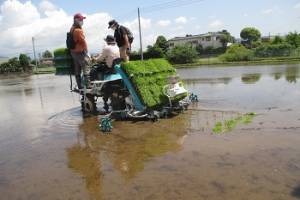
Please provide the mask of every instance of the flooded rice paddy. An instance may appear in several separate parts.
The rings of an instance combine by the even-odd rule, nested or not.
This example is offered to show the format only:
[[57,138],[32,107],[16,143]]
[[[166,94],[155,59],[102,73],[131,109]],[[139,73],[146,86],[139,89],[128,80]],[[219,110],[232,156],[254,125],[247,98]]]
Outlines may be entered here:
[[[200,101],[183,114],[156,122],[113,122],[114,128],[110,135],[102,134],[98,129],[98,117],[83,118],[80,111],[78,95],[69,92],[69,78],[65,76],[44,75],[19,77],[1,77],[0,84],[0,199],[94,199],[98,200],[105,199],[192,199],[265,200],[269,199],[282,200],[300,198],[300,65],[280,65],[274,66],[208,67],[181,69],[177,70],[190,91],[198,95]],[[256,116],[250,124],[238,124],[232,131],[215,135],[212,130],[216,123],[235,118],[249,112],[255,112]]]

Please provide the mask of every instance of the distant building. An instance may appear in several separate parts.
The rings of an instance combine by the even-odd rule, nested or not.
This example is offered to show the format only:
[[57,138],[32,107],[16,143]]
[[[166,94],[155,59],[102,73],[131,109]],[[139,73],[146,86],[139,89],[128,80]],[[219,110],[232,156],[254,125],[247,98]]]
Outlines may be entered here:
[[222,47],[223,45],[220,38],[221,38],[222,34],[223,33],[213,32],[208,32],[210,33],[195,35],[187,35],[184,37],[176,37],[169,40],[168,39],[168,44],[170,48],[174,48],[172,47],[177,46],[188,44],[193,45],[191,46],[195,47],[201,44],[204,49],[208,47],[217,48]]
[[54,65],[53,58],[43,58],[41,59],[40,60],[40,64],[48,66],[53,66]]

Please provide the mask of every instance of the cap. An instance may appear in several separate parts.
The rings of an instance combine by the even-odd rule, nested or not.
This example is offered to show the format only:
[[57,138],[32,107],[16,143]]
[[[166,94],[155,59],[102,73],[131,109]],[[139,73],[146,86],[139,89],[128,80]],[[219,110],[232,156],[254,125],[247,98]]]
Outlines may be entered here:
[[110,35],[107,35],[107,36],[104,40],[109,43],[115,43],[115,39],[114,36]]
[[74,15],[74,19],[79,19],[82,20],[87,18],[85,17],[81,14],[81,13],[77,13]]
[[110,22],[109,20],[108,26],[109,24],[108,28],[110,28],[114,25],[119,23],[115,20],[111,20]]

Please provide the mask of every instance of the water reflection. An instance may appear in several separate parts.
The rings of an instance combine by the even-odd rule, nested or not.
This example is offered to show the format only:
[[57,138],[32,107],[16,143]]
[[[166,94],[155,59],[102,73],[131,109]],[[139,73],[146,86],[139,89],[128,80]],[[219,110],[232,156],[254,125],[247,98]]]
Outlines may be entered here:
[[286,68],[285,77],[286,81],[288,81],[290,83],[296,83],[297,81],[298,78],[299,80],[299,67],[288,67]]
[[206,67],[187,69],[189,70],[183,69],[178,69],[177,71],[186,84],[193,86],[203,83],[203,84],[207,83],[212,84],[228,84],[232,82],[235,78],[239,78],[244,84],[255,84],[261,80],[264,77],[268,75],[274,78],[274,80],[280,80],[283,76],[288,83],[296,83],[300,76],[300,65],[280,65],[278,66],[264,66],[238,67],[240,66],[232,67]]
[[121,175],[125,182],[131,180],[144,170],[145,164],[156,157],[172,152],[176,152],[180,150],[187,132],[187,127],[189,123],[188,116],[183,114],[175,117],[170,120],[162,120],[158,123],[144,122],[114,122],[114,129],[112,134],[106,135],[97,130],[98,122],[97,118],[87,118],[80,126],[80,137],[78,142],[67,149],[68,163],[68,167],[85,178],[86,187],[90,194],[95,199],[101,199],[101,191],[103,179],[106,173],[103,169],[103,163],[109,162],[115,172]]
[[246,74],[242,75],[241,79],[243,83],[248,84],[253,84],[259,81],[261,77],[261,74],[257,73],[255,74]]

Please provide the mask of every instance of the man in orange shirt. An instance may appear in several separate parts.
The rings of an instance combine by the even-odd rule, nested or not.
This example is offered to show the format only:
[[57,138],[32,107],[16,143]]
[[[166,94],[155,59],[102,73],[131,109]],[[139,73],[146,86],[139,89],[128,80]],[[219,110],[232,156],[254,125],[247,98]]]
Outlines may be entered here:
[[71,28],[70,32],[72,35],[74,43],[74,48],[70,49],[72,58],[73,58],[74,67],[74,71],[78,88],[78,89],[82,89],[81,79],[80,74],[81,74],[81,70],[83,70],[83,74],[85,78],[85,80],[88,80],[88,68],[87,70],[88,65],[88,61],[89,59],[87,45],[86,43],[84,34],[82,29],[83,21],[86,17],[82,16],[82,14],[78,13],[74,15],[74,22],[72,27]]

